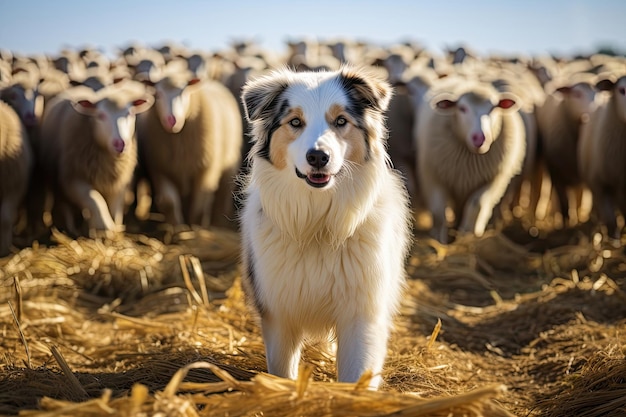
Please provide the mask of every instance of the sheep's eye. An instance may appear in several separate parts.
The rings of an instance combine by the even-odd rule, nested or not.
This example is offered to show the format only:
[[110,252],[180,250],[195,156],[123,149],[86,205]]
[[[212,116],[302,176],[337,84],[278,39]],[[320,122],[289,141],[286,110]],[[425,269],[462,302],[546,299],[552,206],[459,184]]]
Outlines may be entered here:
[[298,128],[302,126],[302,122],[299,118],[296,118],[292,119],[288,122],[290,126],[295,127],[293,128]]
[[347,120],[345,117],[341,116],[340,116],[335,120],[335,124],[337,127],[341,127],[347,124]]
[[467,112],[467,107],[465,106],[459,106],[458,108],[460,112],[465,113]]
[[620,87],[618,90],[619,94],[624,95],[626,95],[626,88],[624,87]]

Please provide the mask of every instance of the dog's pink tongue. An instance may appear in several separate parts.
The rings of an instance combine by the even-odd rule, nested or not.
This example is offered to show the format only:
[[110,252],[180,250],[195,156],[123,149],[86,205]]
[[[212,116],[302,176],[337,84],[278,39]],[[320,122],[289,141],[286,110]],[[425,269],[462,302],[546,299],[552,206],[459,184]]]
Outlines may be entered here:
[[309,181],[314,183],[321,184],[326,183],[330,180],[330,176],[329,175],[321,174],[317,173],[319,174],[310,174],[308,177]]

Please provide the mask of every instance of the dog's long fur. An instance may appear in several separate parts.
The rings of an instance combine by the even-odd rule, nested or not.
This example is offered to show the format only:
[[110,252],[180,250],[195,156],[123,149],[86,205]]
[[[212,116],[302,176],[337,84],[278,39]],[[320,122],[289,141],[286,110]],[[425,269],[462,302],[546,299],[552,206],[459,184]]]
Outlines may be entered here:
[[383,115],[392,93],[388,83],[361,69],[345,67],[338,71],[298,73],[283,69],[248,83],[241,94],[247,117],[251,124],[254,144],[251,153],[251,172],[246,179],[244,202],[241,218],[244,289],[260,316],[269,373],[296,379],[303,342],[308,337],[320,337],[334,331],[337,337],[338,381],[355,382],[368,369],[375,374],[370,387],[378,387],[392,321],[399,302],[405,279],[404,264],[410,242],[410,221],[408,197],[400,176],[390,166],[385,144],[386,132]]

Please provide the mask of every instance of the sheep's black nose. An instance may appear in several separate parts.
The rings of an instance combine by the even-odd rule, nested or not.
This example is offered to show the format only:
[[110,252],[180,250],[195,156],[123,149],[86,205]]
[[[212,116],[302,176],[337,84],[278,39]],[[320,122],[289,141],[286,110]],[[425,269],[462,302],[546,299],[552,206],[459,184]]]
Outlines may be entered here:
[[330,159],[329,153],[323,150],[312,149],[307,152],[306,157],[307,162],[313,167],[318,169],[323,167],[327,165]]

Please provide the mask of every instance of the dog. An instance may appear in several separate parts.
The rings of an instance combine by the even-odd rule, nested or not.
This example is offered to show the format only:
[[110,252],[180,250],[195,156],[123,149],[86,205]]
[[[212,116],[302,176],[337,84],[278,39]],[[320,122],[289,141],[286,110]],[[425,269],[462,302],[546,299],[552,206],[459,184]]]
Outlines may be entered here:
[[331,336],[336,337],[338,382],[355,382],[368,370],[373,373],[369,388],[377,389],[382,380],[380,373],[386,357],[388,338],[405,283],[405,263],[411,239],[411,219],[407,192],[400,174],[392,168],[386,149],[386,130],[384,117],[392,92],[388,82],[363,68],[345,66],[336,71],[298,72],[283,68],[249,82],[244,86],[241,97],[251,129],[250,171],[245,180],[240,225],[242,240],[242,285],[247,298],[259,315],[269,373],[293,379],[297,377],[302,348],[305,341]]

